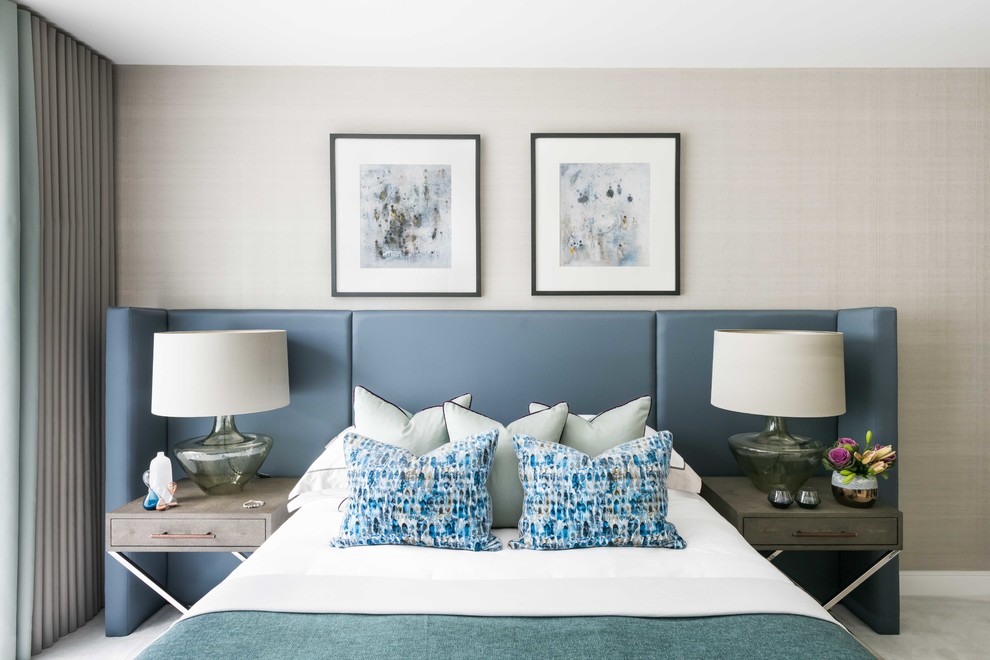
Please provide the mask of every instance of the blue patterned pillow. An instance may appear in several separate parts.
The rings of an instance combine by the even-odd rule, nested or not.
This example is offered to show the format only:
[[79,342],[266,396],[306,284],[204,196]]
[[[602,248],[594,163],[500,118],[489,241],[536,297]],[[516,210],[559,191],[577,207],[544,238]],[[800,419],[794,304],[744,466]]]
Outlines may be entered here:
[[510,548],[546,549],[550,550],[607,546],[641,546],[680,549],[686,545],[672,524],[667,521],[667,480],[673,438],[667,430],[654,435],[624,443],[593,458],[575,449],[557,444],[542,442],[529,436],[515,434],[513,442],[519,461],[519,471],[525,494],[522,516],[519,525],[521,538],[509,542]]
[[337,538],[330,543],[339,548],[368,545],[403,544],[478,551],[501,549],[501,543],[491,534],[492,508],[486,485],[498,440],[498,430],[493,430],[443,445],[420,458],[405,449],[350,433],[343,437],[343,446],[347,464],[350,502]]

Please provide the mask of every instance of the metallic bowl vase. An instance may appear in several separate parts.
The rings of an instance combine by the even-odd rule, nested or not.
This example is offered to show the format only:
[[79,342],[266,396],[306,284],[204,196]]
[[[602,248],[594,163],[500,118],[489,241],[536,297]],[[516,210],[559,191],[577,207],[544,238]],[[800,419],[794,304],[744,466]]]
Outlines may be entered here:
[[844,483],[844,477],[837,471],[833,471],[831,482],[832,493],[836,501],[843,505],[855,508],[870,508],[876,503],[878,494],[878,483],[876,477],[857,475],[848,483]]

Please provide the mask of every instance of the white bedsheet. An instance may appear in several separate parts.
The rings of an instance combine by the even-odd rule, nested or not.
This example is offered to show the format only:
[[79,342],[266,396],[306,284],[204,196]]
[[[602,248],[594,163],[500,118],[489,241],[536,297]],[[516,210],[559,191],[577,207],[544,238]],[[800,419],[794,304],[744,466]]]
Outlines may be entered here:
[[[836,621],[757,552],[698,495],[670,490],[670,519],[687,542],[687,549],[605,548],[560,551],[504,550],[496,552],[473,552],[402,546],[380,546],[339,549],[328,547],[340,524],[339,498],[311,501],[294,514],[262,547],[192,608],[187,616],[225,610],[258,610],[288,612],[392,614],[441,614],[487,616],[586,616],[605,615],[651,617],[707,616],[752,613],[789,613]],[[516,529],[495,530],[503,544],[518,534]]]

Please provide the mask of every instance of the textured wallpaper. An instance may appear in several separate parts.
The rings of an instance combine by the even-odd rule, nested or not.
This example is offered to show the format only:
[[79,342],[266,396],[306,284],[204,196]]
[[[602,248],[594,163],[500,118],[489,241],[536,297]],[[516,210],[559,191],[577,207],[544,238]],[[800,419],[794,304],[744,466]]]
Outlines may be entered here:
[[[283,68],[119,67],[117,71],[118,300],[120,304],[168,307],[518,309],[832,308],[889,304],[899,310],[901,506],[905,513],[904,570],[990,570],[990,424],[990,258],[990,70],[444,70]],[[332,298],[330,294],[329,137],[329,133],[481,133],[482,298]],[[681,132],[681,270],[681,297],[530,297],[530,132]]]

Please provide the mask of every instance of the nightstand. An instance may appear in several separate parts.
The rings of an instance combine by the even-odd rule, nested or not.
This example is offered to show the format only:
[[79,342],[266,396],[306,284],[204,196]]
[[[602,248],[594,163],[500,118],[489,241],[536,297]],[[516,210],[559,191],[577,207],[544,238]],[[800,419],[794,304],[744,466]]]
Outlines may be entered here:
[[[107,553],[182,613],[189,609],[167,592],[165,588],[123,553],[132,552],[229,552],[242,562],[247,558],[241,553],[255,550],[288,518],[287,503],[289,493],[298,479],[292,478],[268,478],[251,480],[242,492],[230,495],[206,495],[188,479],[179,481],[176,496],[179,505],[164,511],[147,511],[143,507],[144,496],[106,514],[105,540]],[[248,499],[264,501],[264,506],[250,509],[243,506]]]
[[786,509],[775,508],[767,500],[767,496],[754,487],[747,477],[708,477],[703,480],[702,496],[726,519],[731,523],[755,549],[772,553],[767,557],[771,562],[784,551],[882,551],[883,555],[836,595],[822,605],[828,611],[900,553],[903,548],[901,511],[879,502],[870,508],[860,509],[840,505],[833,499],[829,478],[815,476],[805,484],[817,490],[821,498],[821,505],[814,509],[803,509],[795,503]]

